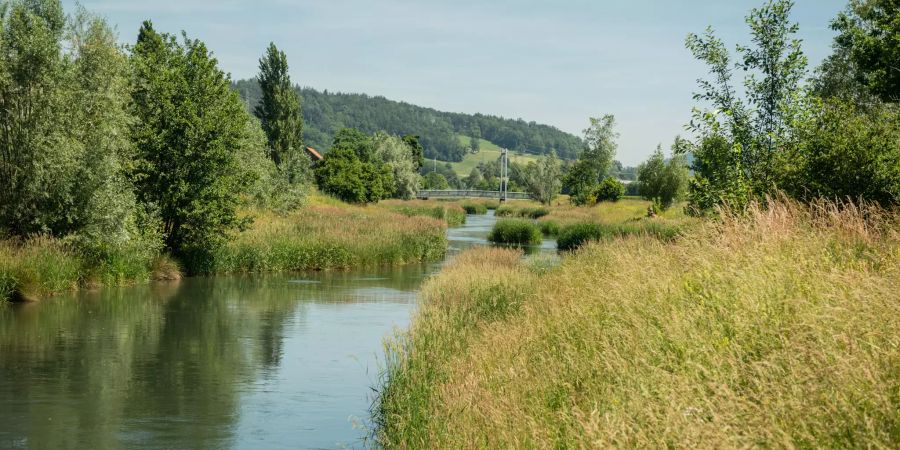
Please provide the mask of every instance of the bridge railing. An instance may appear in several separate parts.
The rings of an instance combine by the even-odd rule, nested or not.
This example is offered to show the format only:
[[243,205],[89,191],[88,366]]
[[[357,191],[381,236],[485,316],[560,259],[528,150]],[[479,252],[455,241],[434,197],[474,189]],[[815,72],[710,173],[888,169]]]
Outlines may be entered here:
[[[500,198],[500,191],[472,190],[419,190],[416,196],[421,199],[438,198]],[[506,192],[506,199],[530,199],[531,197],[528,193],[522,192]]]

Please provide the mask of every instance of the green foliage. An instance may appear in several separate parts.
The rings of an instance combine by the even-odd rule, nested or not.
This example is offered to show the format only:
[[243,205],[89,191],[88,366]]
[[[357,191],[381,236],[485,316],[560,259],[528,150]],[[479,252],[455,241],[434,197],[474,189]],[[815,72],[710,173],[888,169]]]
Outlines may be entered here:
[[390,167],[394,183],[390,196],[403,199],[411,199],[419,189],[420,178],[417,172],[418,167],[414,149],[403,139],[383,133],[376,133],[374,137],[374,150],[373,159],[379,163],[385,164]]
[[559,250],[564,251],[574,250],[588,242],[632,235],[644,235],[651,236],[664,241],[672,241],[684,233],[680,225],[653,220],[641,220],[621,223],[578,223],[562,227],[557,234],[557,246]]
[[412,204],[395,204],[387,206],[391,209],[404,215],[411,217],[416,216],[429,217],[444,221],[451,227],[456,227],[465,224],[466,220],[466,209],[455,205],[449,205],[427,206]]
[[390,167],[386,164],[378,165],[362,160],[353,149],[343,147],[346,143],[336,144],[336,146],[326,155],[324,161],[316,168],[316,179],[321,190],[346,202],[359,204],[376,202],[389,196],[393,189],[394,182]]
[[479,203],[464,203],[460,206],[465,210],[466,214],[481,215],[487,214],[488,209],[486,205]]
[[286,55],[276,47],[274,43],[270,43],[265,55],[259,61],[259,73],[258,78],[262,96],[260,103],[253,110],[267,136],[269,157],[282,170],[290,183],[303,182],[309,179],[309,170],[308,159],[303,150],[303,121],[299,97],[291,84]]
[[131,127],[131,137],[137,147],[137,155],[131,175],[140,201],[158,210],[166,246],[176,255],[189,261],[188,270],[200,270],[204,255],[223,243],[228,231],[237,228],[240,223],[237,213],[241,194],[252,185],[254,173],[240,166],[242,152],[264,152],[265,142],[250,142],[247,122],[251,120],[236,94],[230,90],[228,78],[221,70],[202,42],[185,38],[181,44],[171,35],[157,33],[150,22],[144,22],[132,52],[134,86],[132,94],[131,113],[140,119]]
[[558,223],[552,220],[543,220],[538,222],[538,225],[543,235],[548,236],[557,236],[560,231],[560,227]]
[[[326,148],[338,131],[347,127],[356,128],[369,135],[380,131],[399,136],[419,135],[425,158],[446,161],[461,161],[470,151],[469,139],[461,143],[457,135],[475,136],[511,150],[543,155],[555,150],[563,159],[575,159],[582,147],[581,139],[551,126],[524,121],[479,114],[450,113],[390,100],[379,96],[316,91],[310,88],[297,89],[302,99],[304,122],[304,143],[317,148]],[[255,80],[240,80],[233,85],[251,109],[259,103],[261,96],[259,85]]]
[[551,152],[549,155],[545,156],[537,163],[529,163],[524,170],[524,184],[527,192],[536,200],[544,204],[549,205],[556,197],[559,193],[562,185],[561,174],[561,168],[559,160],[556,156],[555,152]]
[[[700,91],[694,99],[710,103],[712,109],[703,111],[695,109],[690,128],[699,136],[700,164],[695,166],[696,183],[692,184],[691,207],[701,209],[725,203],[742,208],[751,197],[746,195],[747,188],[754,197],[762,197],[773,189],[777,174],[776,165],[777,153],[787,135],[792,116],[802,98],[798,98],[799,83],[805,75],[806,59],[800,49],[800,41],[792,36],[797,33],[797,25],[788,21],[792,2],[785,0],[771,0],[761,7],[752,10],[747,19],[754,46],[738,46],[740,61],[732,67],[730,56],[724,44],[709,28],[703,36],[690,34],[685,43],[697,59],[708,64],[713,79],[699,81]],[[743,94],[734,87],[732,77],[734,67],[745,72]],[[721,171],[708,171],[714,167]],[[698,198],[702,203],[693,203]]]
[[538,226],[533,222],[529,220],[515,219],[503,219],[496,222],[488,236],[488,240],[495,243],[506,244],[533,245],[539,245],[542,241],[542,233]]
[[823,102],[812,109],[811,117],[804,119],[799,125],[795,134],[795,146],[786,154],[784,187],[795,197],[808,199],[821,196],[832,199],[864,199],[878,202],[883,205],[900,204],[900,110],[894,105],[871,106],[868,111],[861,111],[851,104],[836,99]]
[[430,172],[425,175],[423,182],[423,188],[431,190],[443,190],[451,188],[447,179],[443,174],[435,172]]
[[470,142],[469,149],[471,153],[476,154],[480,151],[480,138],[472,136],[471,138],[470,136]]
[[683,197],[688,187],[690,175],[684,155],[674,155],[667,162],[659,146],[652,156],[638,167],[638,175],[640,195],[646,199],[658,203],[663,210],[668,208]]
[[518,207],[506,205],[500,205],[495,212],[495,216],[500,217],[519,217],[535,219],[548,215],[551,211],[544,207]]
[[591,126],[584,131],[585,148],[566,175],[564,184],[567,189],[573,203],[577,205],[590,205],[596,202],[595,192],[600,181],[606,177],[610,170],[615,156],[617,144],[615,140],[619,135],[614,132],[615,120],[613,115],[606,115],[599,119],[590,117]]
[[609,201],[614,202],[619,200],[625,194],[625,185],[621,182],[612,177],[607,177],[598,185],[593,195],[597,202]]
[[409,135],[409,134],[402,137],[404,144],[405,142],[412,152],[412,157],[415,164],[415,169],[418,170],[425,165],[424,153],[424,149],[420,142],[420,136],[416,135]]
[[819,71],[817,83],[817,93],[826,96],[835,96],[865,104],[870,97],[875,97],[884,102],[900,102],[900,71],[897,67],[897,62],[900,58],[900,5],[894,0],[851,0],[846,10],[840,14],[832,23],[832,29],[839,32],[834,41],[834,53],[826,59]]

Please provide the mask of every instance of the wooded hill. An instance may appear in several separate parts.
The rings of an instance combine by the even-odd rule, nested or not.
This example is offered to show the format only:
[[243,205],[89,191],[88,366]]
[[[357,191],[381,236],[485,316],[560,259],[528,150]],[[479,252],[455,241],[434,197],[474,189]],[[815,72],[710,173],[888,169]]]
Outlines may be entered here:
[[[420,136],[427,157],[447,161],[460,162],[468,150],[463,142],[456,135],[478,136],[499,146],[520,152],[541,155],[555,150],[561,159],[575,159],[584,145],[581,138],[547,125],[480,114],[451,113],[392,100],[379,96],[339,93],[297,87],[301,97],[305,144],[320,149],[329,148],[335,132],[345,127],[358,129],[366,133],[382,131],[398,135],[415,134]],[[261,97],[257,80],[251,79],[234,82],[233,86],[238,92],[248,108],[253,108]]]

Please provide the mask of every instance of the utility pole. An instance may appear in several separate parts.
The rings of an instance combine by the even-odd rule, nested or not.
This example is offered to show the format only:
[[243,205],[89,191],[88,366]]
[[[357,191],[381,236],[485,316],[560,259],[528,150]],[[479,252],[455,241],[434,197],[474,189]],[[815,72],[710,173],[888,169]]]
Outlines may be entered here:
[[499,202],[505,202],[507,199],[508,171],[508,149],[501,149],[500,174],[500,190],[499,194],[500,198]]

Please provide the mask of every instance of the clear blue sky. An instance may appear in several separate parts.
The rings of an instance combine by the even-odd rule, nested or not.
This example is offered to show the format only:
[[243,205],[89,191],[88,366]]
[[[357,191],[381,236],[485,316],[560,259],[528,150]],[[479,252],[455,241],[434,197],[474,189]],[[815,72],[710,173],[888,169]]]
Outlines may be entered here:
[[[106,17],[118,29],[121,41],[132,43],[142,20],[152,19],[158,30],[177,33],[184,29],[190,37],[203,39],[219,59],[221,67],[236,79],[255,75],[259,57],[271,40],[288,54],[293,82],[323,90],[366,93],[449,111],[492,114],[542,122],[579,135],[590,117],[610,113],[616,115],[620,137],[618,159],[627,164],[638,164],[661,142],[666,148],[690,117],[696,78],[705,75],[705,68],[694,61],[683,45],[686,34],[713,26],[730,47],[748,40],[743,17],[763,0],[557,0],[490,1],[486,0],[246,0],[84,0],[85,7]],[[812,67],[829,53],[833,33],[827,25],[844,6],[847,0],[797,0],[793,13]],[[74,1],[63,0],[68,9],[74,8]]]

